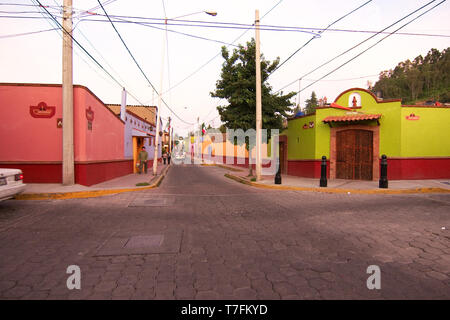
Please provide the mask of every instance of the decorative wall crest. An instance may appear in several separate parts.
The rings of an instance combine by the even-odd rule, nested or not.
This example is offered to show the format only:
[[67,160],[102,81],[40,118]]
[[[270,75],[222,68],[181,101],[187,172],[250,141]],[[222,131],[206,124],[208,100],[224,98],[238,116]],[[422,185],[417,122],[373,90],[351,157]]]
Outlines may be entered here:
[[41,102],[36,106],[30,106],[30,115],[35,118],[52,118],[55,114],[56,110],[56,106],[48,106],[45,102]]
[[412,113],[404,118],[406,118],[406,120],[419,120],[420,118],[420,116],[418,116],[413,113]]
[[314,127],[314,121],[310,121],[312,122],[306,123],[304,124],[302,128],[305,129],[315,128]]
[[94,112],[91,108],[91,106],[89,106],[86,110],[86,117],[88,121],[93,121],[94,119]]

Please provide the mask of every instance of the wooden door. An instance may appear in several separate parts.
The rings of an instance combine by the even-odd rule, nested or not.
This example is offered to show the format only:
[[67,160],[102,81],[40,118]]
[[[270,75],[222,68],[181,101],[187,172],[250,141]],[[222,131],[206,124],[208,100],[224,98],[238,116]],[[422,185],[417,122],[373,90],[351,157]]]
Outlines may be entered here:
[[336,160],[336,177],[340,179],[367,180],[372,180],[373,156],[373,138],[372,131],[350,129],[337,132],[336,139],[336,151],[337,155]]

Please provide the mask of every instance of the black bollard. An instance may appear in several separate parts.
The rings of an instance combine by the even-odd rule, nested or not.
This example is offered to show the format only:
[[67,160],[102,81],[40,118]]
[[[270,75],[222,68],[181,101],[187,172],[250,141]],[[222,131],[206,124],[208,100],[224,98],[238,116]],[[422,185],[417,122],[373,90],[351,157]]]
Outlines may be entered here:
[[327,163],[326,156],[322,156],[321,170],[320,187],[327,187]]
[[278,165],[278,170],[275,176],[275,184],[281,184],[282,179],[281,178],[281,168],[279,162]]
[[386,155],[382,155],[382,157],[380,167],[380,175],[379,184],[379,188],[388,188],[387,169],[387,159]]

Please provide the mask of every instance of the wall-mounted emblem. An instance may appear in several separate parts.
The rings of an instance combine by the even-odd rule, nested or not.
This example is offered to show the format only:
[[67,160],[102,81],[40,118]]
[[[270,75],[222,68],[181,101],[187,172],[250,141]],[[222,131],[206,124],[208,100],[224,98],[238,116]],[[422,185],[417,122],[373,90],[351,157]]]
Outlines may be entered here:
[[54,106],[48,106],[45,102],[41,102],[36,106],[30,106],[30,113],[32,117],[37,118],[50,118],[54,116],[56,111],[56,107]]
[[86,117],[88,121],[93,121],[94,119],[94,110],[93,112],[90,105],[89,108],[86,109]]
[[91,106],[89,106],[86,110],[86,117],[88,121],[87,122],[87,129],[92,131],[92,123],[94,119],[94,112],[91,108]]
[[62,128],[62,118],[57,118],[57,128]]
[[302,128],[305,129],[315,128],[314,127],[314,121],[310,121],[312,122],[306,123],[304,124]]
[[406,118],[406,120],[419,120],[420,118],[420,116],[418,116],[413,113],[412,113],[404,118]]

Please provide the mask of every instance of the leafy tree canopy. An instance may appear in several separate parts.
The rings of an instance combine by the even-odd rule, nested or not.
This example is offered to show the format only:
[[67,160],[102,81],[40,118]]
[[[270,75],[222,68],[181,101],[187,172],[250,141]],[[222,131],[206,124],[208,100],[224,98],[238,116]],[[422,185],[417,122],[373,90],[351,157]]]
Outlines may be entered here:
[[305,109],[305,114],[311,114],[315,112],[316,107],[318,107],[318,102],[316,94],[313,90],[312,92],[311,97],[312,98],[305,100],[306,104]]
[[[251,128],[256,128],[256,67],[255,58],[256,48],[254,38],[244,46],[241,45],[231,53],[225,47],[222,47],[222,56],[225,60],[222,66],[221,78],[216,83],[216,90],[210,93],[212,97],[222,98],[227,100],[228,104],[217,107],[221,120],[227,129],[241,129],[245,131]],[[262,127],[265,129],[282,129],[283,121],[283,117],[287,117],[291,111],[292,104],[289,99],[294,96],[296,92],[292,92],[286,95],[282,93],[277,94],[271,93],[272,88],[267,82],[269,75],[276,67],[279,63],[279,58],[272,62],[267,60],[261,54],[261,74],[262,86],[261,90],[262,100]]]
[[387,70],[380,73],[379,79],[371,89],[373,93],[381,92],[383,98],[401,98],[404,103],[413,103],[417,100],[437,100],[443,102],[450,102],[450,47],[441,51],[432,48],[424,58],[420,55],[412,61],[408,60],[399,63],[394,69]]

